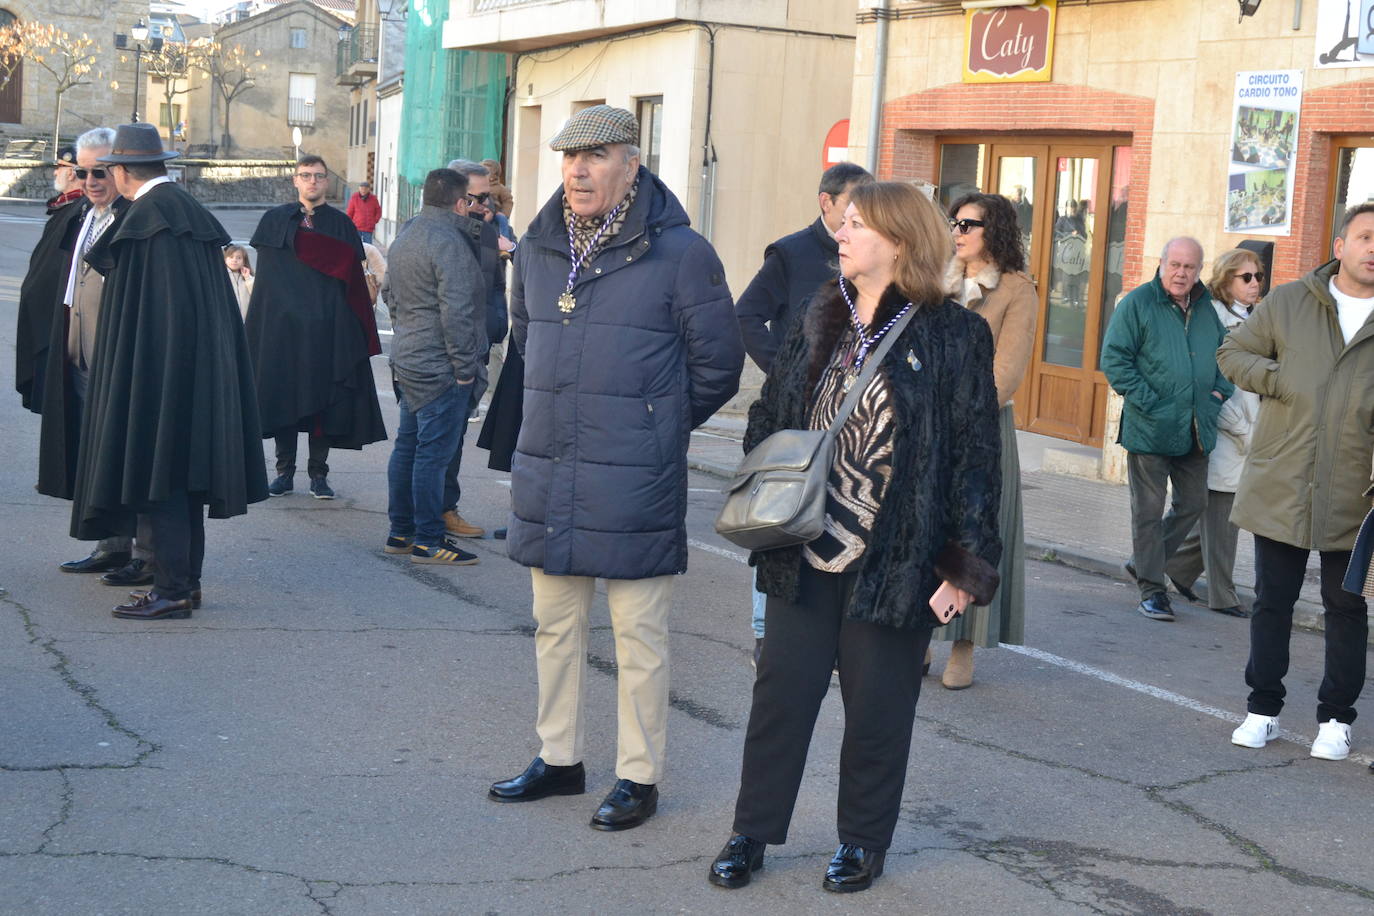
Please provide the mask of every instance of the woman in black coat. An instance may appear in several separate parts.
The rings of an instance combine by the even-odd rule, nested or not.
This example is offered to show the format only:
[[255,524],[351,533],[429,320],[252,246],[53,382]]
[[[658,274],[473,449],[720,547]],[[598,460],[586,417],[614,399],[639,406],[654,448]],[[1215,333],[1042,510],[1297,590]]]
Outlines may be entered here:
[[856,188],[837,237],[842,278],[819,291],[781,349],[749,418],[746,450],[780,429],[823,429],[836,414],[848,382],[899,316],[913,313],[839,435],[828,483],[825,533],[808,544],[753,554],[760,590],[767,594],[769,629],[758,665],[732,835],[708,871],[711,884],[741,888],[761,865],[766,845],[784,843],[817,714],[837,659],[846,720],[841,759],[838,816],[839,847],[825,872],[824,888],[841,892],[865,890],[880,873],[894,831],[903,789],[924,653],[934,628],[972,603],[988,603],[998,584],[999,435],[991,333],[984,319],[944,298],[941,282],[952,247],[945,220],[934,204],[908,184],[885,182]]

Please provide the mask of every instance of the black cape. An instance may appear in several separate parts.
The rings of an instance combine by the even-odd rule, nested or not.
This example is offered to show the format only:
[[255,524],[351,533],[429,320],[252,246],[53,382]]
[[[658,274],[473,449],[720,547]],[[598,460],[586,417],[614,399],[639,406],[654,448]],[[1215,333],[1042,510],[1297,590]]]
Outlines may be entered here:
[[514,345],[507,345],[505,359],[477,441],[478,447],[489,450],[489,468],[509,472],[523,418],[524,376],[525,366],[523,358]]
[[16,390],[20,393],[23,406],[36,414],[41,412],[51,329],[54,316],[61,308],[73,242],[87,208],[84,196],[49,210],[49,218],[31,255],[28,270],[21,284],[16,337]]
[[[294,250],[302,212],[298,202],[275,207],[264,214],[250,243],[257,252],[256,279],[245,323],[257,386],[262,438],[269,438],[288,428],[322,435],[331,447],[357,449],[386,437],[372,372],[367,331],[348,305],[346,283],[304,264]],[[324,204],[313,211],[314,231],[345,242],[356,251],[355,263],[366,258],[355,225],[338,209]]]
[[218,221],[182,188],[169,182],[155,187],[130,205],[87,254],[87,261],[105,275],[95,350],[81,432],[73,507],[72,535],[83,540],[133,533],[135,513],[182,490],[207,503],[212,519],[245,514],[248,504],[268,497],[251,368],[237,302],[224,267],[222,247],[231,240]]
[[[41,384],[35,386],[35,392],[41,395],[42,420],[40,428],[38,478],[36,489],[42,494],[71,500],[74,489],[81,420],[81,414],[71,388],[66,351],[70,313],[63,303],[68,269],[64,269],[56,297],[57,303],[51,323],[47,352],[54,355],[47,360]],[[70,260],[81,225],[90,206],[83,205],[81,217],[73,221],[69,242],[64,247],[64,263],[70,265]],[[127,208],[131,202],[118,196],[111,205],[117,214]]]

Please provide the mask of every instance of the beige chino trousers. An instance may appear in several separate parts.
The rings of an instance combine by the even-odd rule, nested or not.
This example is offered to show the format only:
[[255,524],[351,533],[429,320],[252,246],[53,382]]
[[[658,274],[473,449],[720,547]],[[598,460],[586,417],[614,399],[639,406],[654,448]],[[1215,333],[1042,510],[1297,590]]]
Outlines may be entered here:
[[[615,776],[644,784],[657,784],[663,774],[669,689],[668,617],[675,575],[636,580],[605,580],[616,650],[618,703],[618,744]],[[582,761],[585,728],[584,693],[590,608],[594,597],[596,578],[548,575],[538,568],[531,568],[534,616],[537,626],[535,641],[539,694],[536,730],[542,744],[540,755],[548,765],[571,765]]]

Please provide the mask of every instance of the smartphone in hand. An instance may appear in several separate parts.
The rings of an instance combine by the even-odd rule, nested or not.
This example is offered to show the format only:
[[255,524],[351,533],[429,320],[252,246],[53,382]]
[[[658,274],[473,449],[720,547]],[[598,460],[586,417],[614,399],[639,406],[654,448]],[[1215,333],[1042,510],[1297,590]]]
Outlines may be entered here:
[[964,612],[966,604],[966,596],[960,594],[960,590],[944,581],[932,596],[929,603],[933,612],[941,624],[947,624],[956,616]]

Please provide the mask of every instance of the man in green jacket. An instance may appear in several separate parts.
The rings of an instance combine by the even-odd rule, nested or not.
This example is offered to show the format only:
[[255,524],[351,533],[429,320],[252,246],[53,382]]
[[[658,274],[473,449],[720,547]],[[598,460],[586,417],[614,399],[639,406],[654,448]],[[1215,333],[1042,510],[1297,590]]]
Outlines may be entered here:
[[[1181,236],[1165,244],[1156,276],[1123,298],[1112,315],[1103,344],[1101,367],[1113,389],[1125,398],[1118,442],[1127,450],[1131,496],[1133,555],[1125,568],[1136,579],[1140,592],[1139,612],[1152,620],[1174,621],[1175,617],[1167,593],[1165,565],[1206,508],[1207,455],[1215,445],[1217,415],[1234,388],[1219,372],[1215,353],[1226,333],[1210,303],[1209,291],[1199,280],[1204,253],[1198,240]],[[1173,482],[1172,505],[1164,516],[1166,484]],[[1184,597],[1196,597],[1176,583]]]
[[1365,679],[1368,626],[1366,599],[1341,588],[1358,530],[1369,505],[1364,495],[1374,442],[1374,224],[1374,202],[1348,210],[1333,246],[1336,258],[1297,281],[1275,288],[1221,346],[1218,358],[1226,377],[1263,398],[1231,520],[1255,535],[1257,582],[1246,683],[1250,688],[1247,719],[1232,734],[1232,743],[1258,749],[1277,734],[1288,664],[1293,607],[1301,588],[1310,551],[1320,551],[1321,598],[1325,612],[1325,675],[1318,692],[1319,731],[1310,755],[1339,761],[1348,755],[1354,708]]

